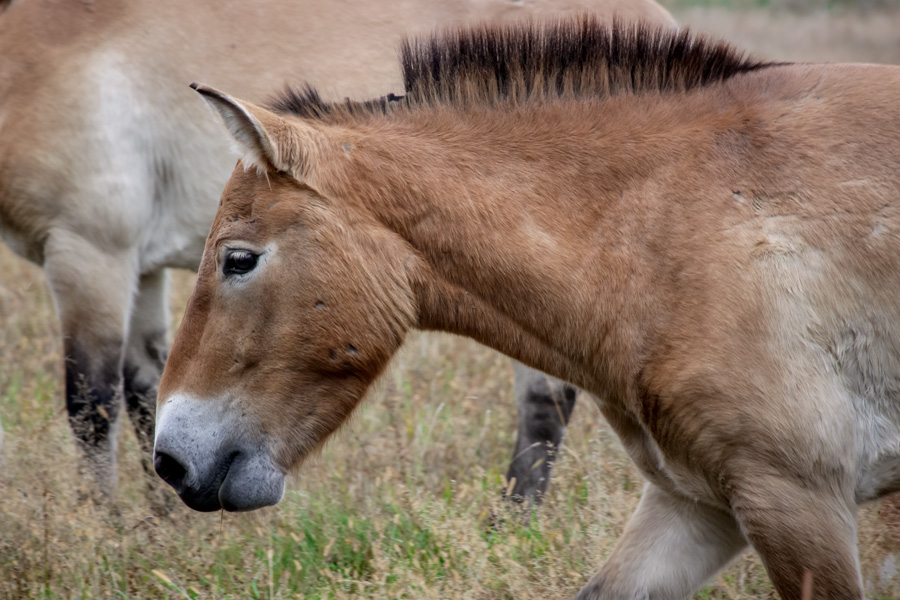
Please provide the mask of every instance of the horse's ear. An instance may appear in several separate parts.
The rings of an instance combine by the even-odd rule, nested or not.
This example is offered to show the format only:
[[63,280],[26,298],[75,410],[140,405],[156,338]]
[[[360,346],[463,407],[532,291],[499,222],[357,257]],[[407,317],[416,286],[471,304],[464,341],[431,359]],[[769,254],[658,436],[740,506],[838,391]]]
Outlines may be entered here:
[[291,122],[262,107],[233,98],[213,88],[197,83],[192,83],[191,87],[201,94],[207,104],[220,114],[239,147],[245,168],[255,167],[259,171],[266,171],[269,167],[290,174],[300,181],[308,179],[313,154],[322,134],[315,129],[302,123]]

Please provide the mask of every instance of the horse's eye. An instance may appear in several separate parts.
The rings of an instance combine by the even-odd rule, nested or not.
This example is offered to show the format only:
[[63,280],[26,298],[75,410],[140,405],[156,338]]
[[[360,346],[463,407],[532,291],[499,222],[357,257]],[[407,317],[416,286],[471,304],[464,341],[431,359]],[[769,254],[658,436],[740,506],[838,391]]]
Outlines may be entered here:
[[255,268],[257,264],[259,256],[247,250],[228,250],[225,255],[223,268],[223,272],[226,276],[233,275],[238,275],[247,273]]

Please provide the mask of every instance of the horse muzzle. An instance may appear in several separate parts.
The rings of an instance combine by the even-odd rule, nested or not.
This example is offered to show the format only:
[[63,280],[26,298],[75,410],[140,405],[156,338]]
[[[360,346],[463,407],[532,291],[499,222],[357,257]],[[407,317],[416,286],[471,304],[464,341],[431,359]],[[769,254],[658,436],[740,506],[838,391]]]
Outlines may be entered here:
[[277,504],[284,495],[284,473],[279,469],[263,444],[256,443],[247,435],[248,428],[238,416],[241,411],[212,400],[202,400],[174,393],[158,410],[154,451],[154,466],[158,475],[174,489],[187,506],[198,511],[208,512],[223,509],[229,511],[246,511]]

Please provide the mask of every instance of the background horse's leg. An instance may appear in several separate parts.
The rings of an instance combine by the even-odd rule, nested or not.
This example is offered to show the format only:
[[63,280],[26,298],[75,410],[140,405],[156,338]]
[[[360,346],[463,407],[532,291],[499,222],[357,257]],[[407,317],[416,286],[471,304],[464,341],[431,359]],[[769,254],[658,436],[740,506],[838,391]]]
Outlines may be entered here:
[[679,599],[687,597],[737,555],[747,544],[736,521],[730,514],[694,501],[675,496],[648,482],[645,487],[639,504],[609,558],[600,571],[578,595],[576,600]]
[[513,456],[507,475],[507,481],[515,481],[511,488],[505,491],[513,500],[540,503],[547,488],[556,454],[565,433],[565,429],[574,408],[577,395],[576,389],[560,380],[548,376],[541,372],[514,361],[515,392],[518,414],[518,426],[517,439]]
[[118,255],[105,252],[90,241],[70,231],[58,228],[51,230],[44,248],[45,258],[44,267],[61,323],[65,356],[65,394],[70,423],[97,484],[97,491],[108,497],[114,493],[117,484],[116,435],[121,402],[123,349],[132,298],[136,283],[134,261],[127,250]]
[[[161,510],[165,512],[165,501],[155,498],[156,493],[162,487],[153,467],[152,457],[154,438],[155,410],[157,386],[163,369],[168,351],[166,340],[168,323],[167,276],[165,270],[160,270],[141,276],[132,314],[124,358],[124,395],[128,413],[141,447],[141,462],[149,481],[151,497]],[[170,498],[172,494],[166,494],[165,498]]]

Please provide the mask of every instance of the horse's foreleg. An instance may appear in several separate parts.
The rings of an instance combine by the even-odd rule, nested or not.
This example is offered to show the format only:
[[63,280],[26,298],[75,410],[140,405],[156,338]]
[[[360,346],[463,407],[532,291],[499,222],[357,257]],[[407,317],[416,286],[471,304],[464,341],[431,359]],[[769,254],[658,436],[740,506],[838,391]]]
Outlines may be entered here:
[[577,392],[572,386],[514,361],[515,377],[515,392],[518,414],[518,426],[517,439],[513,456],[507,475],[507,480],[514,483],[507,492],[515,501],[531,501],[539,505],[548,486],[553,464],[569,419],[575,404]]
[[611,555],[600,571],[578,595],[577,600],[682,599],[689,595],[730,561],[747,545],[735,519],[724,511],[670,494],[648,483],[636,510]]
[[133,261],[127,251],[117,255],[104,252],[93,243],[67,230],[54,229],[45,243],[45,270],[61,323],[65,356],[65,394],[70,423],[102,495],[111,496],[117,485],[116,433],[122,393],[122,370],[123,348],[131,302],[136,280]]
[[125,350],[124,375],[124,387],[126,407],[144,453],[144,468],[155,476],[150,458],[153,447],[156,392],[168,351],[166,341],[168,316],[167,311],[167,283],[165,271],[161,270],[141,277],[132,315],[128,338]]
[[[841,485],[836,482],[815,481],[813,477],[801,481],[772,475],[759,475],[760,469],[756,469],[756,475],[746,477],[743,484],[734,486],[731,502],[735,515],[763,562],[776,589],[783,600],[799,600],[807,597],[819,599],[862,599],[863,593],[857,549],[856,510],[853,493],[841,493]],[[812,589],[812,596],[803,593],[804,579]],[[754,469],[744,468],[743,473],[754,473]]]
[[[135,301],[125,350],[124,375],[124,392],[127,410],[142,450],[141,461],[145,472],[150,479],[151,498],[155,492],[159,480],[153,468],[152,456],[154,439],[155,409],[157,387],[165,362],[168,350],[166,342],[168,321],[167,278],[164,269],[141,276]],[[164,504],[160,503],[159,509],[165,510]]]

